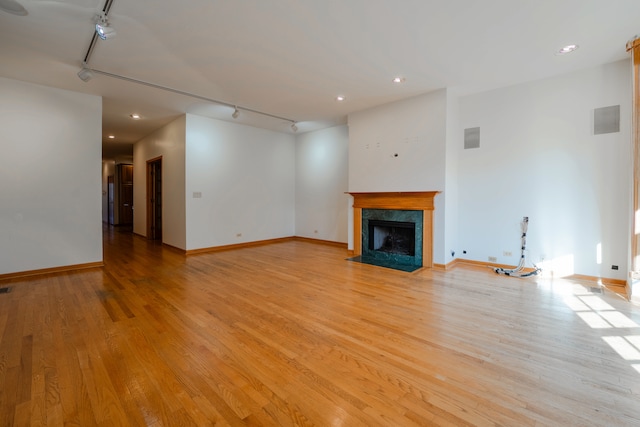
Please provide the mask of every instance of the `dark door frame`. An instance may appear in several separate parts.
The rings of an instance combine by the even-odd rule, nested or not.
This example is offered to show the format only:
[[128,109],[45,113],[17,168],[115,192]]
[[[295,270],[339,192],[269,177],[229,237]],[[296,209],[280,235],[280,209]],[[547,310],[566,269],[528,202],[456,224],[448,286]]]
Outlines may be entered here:
[[114,225],[114,219],[115,221],[114,212],[114,202],[115,204],[114,195],[114,176],[110,174],[107,178],[107,225]]
[[147,218],[147,238],[151,240],[162,240],[162,155],[153,159],[147,160]]

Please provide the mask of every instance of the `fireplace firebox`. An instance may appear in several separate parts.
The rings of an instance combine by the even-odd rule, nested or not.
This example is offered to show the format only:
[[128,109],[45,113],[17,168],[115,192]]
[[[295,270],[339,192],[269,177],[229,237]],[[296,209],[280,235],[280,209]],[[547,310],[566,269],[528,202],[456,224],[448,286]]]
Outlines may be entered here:
[[369,234],[369,249],[373,251],[378,251],[410,256],[415,256],[415,223],[411,222],[376,220],[368,220]]

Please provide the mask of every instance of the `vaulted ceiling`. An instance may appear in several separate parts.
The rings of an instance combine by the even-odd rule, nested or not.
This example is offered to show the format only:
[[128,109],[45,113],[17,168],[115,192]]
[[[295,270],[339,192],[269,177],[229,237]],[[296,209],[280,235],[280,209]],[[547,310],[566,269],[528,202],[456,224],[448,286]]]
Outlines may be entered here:
[[[290,123],[296,122],[299,133],[345,122],[349,113],[443,88],[466,94],[543,78],[627,58],[625,43],[640,31],[640,0],[629,0],[184,0],[0,0],[0,76],[103,96],[103,142],[107,145],[129,145],[186,112],[291,133]],[[100,40],[90,49],[96,15],[107,5],[109,25],[118,32],[114,38]],[[96,70],[92,79],[84,83],[77,75],[88,52],[88,67]],[[568,55],[557,55],[557,51],[568,44],[579,44],[579,49]],[[21,5],[28,13],[24,16],[6,12]],[[241,107],[238,118],[231,118],[235,106]],[[142,120],[130,120],[131,113],[141,114]],[[404,78],[404,83],[392,83],[396,76]]]

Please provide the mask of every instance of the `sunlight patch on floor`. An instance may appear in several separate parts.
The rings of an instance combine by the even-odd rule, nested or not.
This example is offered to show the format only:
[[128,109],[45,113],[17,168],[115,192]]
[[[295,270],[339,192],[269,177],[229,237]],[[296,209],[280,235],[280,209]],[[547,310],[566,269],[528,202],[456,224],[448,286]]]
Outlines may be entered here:
[[640,360],[640,349],[637,348],[626,339],[626,337],[618,336],[607,336],[602,339],[609,344],[620,356],[626,360],[631,360],[636,361]]
[[596,313],[590,312],[577,312],[578,316],[593,329],[606,329],[614,327],[605,320]]
[[595,295],[582,285],[575,285],[572,287],[573,295],[566,295],[563,299],[564,303],[576,313],[587,325],[593,329],[626,329],[625,334],[614,334],[601,337],[620,357],[627,361],[632,361],[631,367],[640,373],[640,335],[626,335],[631,328],[640,328],[640,325],[602,299],[602,297]]

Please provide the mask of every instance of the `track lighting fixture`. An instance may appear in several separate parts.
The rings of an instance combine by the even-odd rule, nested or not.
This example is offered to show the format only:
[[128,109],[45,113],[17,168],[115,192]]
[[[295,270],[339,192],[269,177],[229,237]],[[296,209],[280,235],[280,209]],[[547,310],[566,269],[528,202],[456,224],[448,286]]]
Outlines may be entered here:
[[96,15],[95,19],[96,23],[95,28],[97,34],[102,40],[106,40],[115,36],[117,32],[113,28],[109,26],[108,18],[106,13],[102,12],[101,14]]
[[[101,12],[94,15],[95,30],[88,48],[82,61],[82,68],[77,74],[79,78],[85,82],[89,81],[95,75],[103,76],[121,80],[188,97],[211,103],[234,108],[232,115],[234,119],[238,118],[242,109],[245,112],[256,114],[280,120],[283,125],[289,121],[292,132],[297,132],[298,128],[296,122],[290,118],[287,118],[246,107],[242,107],[219,100],[150,82],[112,73],[95,68],[89,68],[90,58],[97,42],[97,37],[100,37],[103,41],[116,35],[116,31],[110,26],[107,16],[112,6],[114,0],[105,0],[104,6]],[[18,0],[0,0],[0,9],[5,11],[9,4],[17,3]],[[140,116],[133,113],[130,117],[134,120],[139,120]]]
[[94,75],[92,71],[88,68],[85,67],[87,66],[83,66],[83,67],[77,74],[80,79],[85,82],[87,82],[92,79]]
[[[293,132],[298,132],[297,122],[290,118],[287,118],[246,107],[242,107],[219,100],[206,97],[196,94],[160,85],[146,81],[136,79],[108,72],[95,68],[89,68],[87,60],[82,61],[82,68],[78,73],[78,77],[86,82],[95,75],[103,76],[121,80],[149,87],[156,89],[181,95],[220,105],[234,109],[232,116],[234,119],[240,116],[240,110],[280,120],[281,122],[285,122],[291,123],[290,127]],[[140,119],[140,115],[132,114],[129,116],[134,120]],[[86,56],[89,56],[89,51]]]

